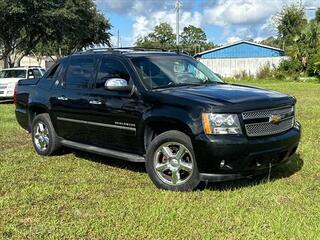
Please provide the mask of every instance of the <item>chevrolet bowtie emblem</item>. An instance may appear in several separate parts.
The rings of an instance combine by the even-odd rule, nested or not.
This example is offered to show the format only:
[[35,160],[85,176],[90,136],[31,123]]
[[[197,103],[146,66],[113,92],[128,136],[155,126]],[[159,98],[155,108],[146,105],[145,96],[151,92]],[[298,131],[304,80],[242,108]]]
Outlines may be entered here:
[[269,120],[269,122],[276,124],[280,123],[280,122],[282,119],[281,115],[274,114],[273,116],[272,114]]

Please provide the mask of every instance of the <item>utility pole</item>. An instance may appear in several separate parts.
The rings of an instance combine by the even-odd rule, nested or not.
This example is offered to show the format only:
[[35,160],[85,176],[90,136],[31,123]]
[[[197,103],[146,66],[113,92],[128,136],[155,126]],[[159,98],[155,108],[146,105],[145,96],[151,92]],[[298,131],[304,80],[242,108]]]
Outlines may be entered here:
[[118,29],[117,34],[117,47],[120,48],[120,33]]
[[179,43],[179,19],[180,15],[179,17],[180,11],[180,0],[176,0],[176,44],[178,47]]

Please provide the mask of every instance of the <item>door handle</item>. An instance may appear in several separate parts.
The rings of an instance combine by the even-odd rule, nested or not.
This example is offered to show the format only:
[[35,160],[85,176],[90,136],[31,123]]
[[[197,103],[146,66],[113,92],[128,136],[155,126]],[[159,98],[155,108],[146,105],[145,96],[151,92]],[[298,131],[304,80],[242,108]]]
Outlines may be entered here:
[[101,105],[103,103],[101,101],[97,100],[91,100],[90,99],[89,104],[97,105]]
[[60,100],[65,101],[69,100],[68,99],[68,98],[64,96],[60,96],[56,99]]

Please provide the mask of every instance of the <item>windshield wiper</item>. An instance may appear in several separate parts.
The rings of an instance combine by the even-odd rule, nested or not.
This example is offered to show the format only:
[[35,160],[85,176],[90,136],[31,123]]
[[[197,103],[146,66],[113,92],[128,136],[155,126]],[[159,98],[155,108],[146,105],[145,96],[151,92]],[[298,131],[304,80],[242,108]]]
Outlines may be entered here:
[[154,87],[153,89],[161,89],[174,87],[189,86],[199,86],[204,84],[201,83],[171,83],[167,85]]

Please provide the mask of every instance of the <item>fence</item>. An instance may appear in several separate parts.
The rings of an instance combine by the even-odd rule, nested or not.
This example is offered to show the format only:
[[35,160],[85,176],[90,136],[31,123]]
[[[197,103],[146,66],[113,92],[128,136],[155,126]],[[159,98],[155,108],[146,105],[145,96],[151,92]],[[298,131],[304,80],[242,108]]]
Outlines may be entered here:
[[213,71],[224,77],[233,77],[244,72],[249,75],[255,76],[259,72],[262,67],[268,65],[272,67],[277,67],[283,59],[287,59],[287,57],[262,57],[258,58],[232,58],[210,59],[198,59]]

